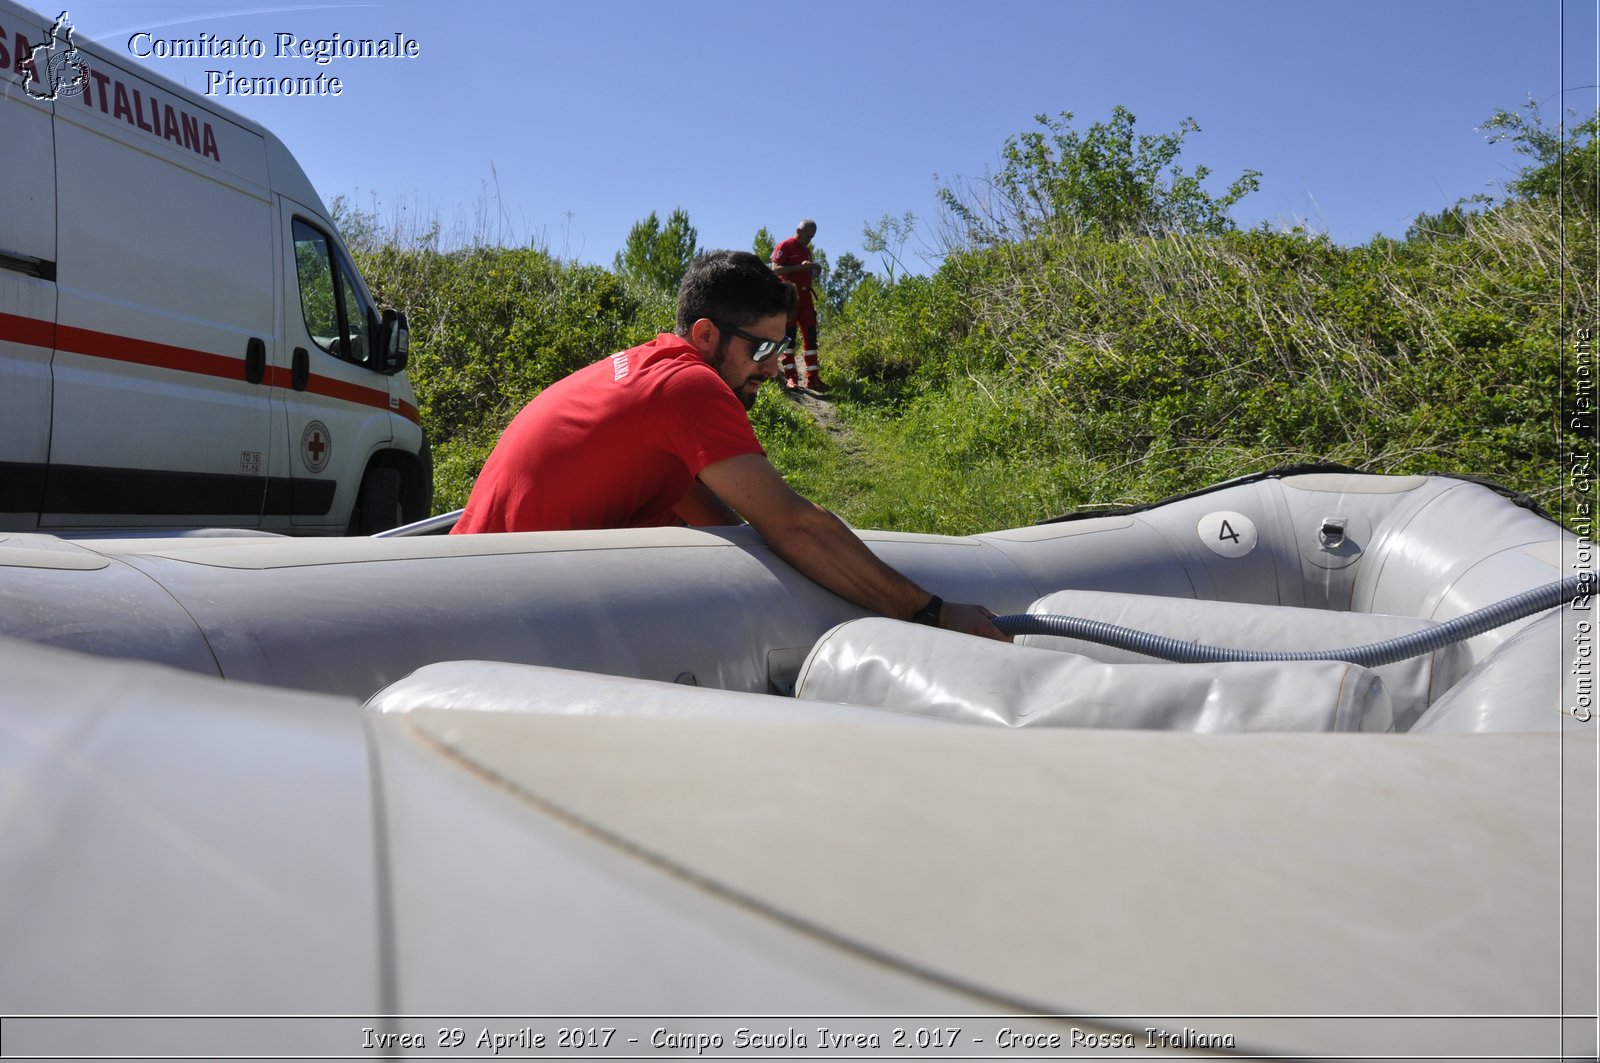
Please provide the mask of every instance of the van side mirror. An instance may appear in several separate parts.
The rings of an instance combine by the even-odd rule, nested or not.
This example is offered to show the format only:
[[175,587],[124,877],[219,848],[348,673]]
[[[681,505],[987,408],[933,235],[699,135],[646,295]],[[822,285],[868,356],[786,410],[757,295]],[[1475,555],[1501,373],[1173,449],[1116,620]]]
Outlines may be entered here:
[[380,333],[380,349],[382,353],[382,363],[379,370],[386,375],[393,375],[402,371],[407,365],[409,354],[409,332],[405,313],[391,309],[383,310]]

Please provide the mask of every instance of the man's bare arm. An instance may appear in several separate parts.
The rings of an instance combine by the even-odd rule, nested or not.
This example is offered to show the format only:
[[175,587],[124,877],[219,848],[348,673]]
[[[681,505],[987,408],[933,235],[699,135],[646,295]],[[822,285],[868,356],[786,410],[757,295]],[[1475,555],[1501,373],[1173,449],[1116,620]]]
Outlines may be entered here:
[[700,481],[696,480],[684,497],[674,508],[674,514],[688,526],[713,526],[736,525],[741,523],[741,517]]
[[[928,603],[931,594],[883,562],[835,515],[794,492],[763,455],[747,454],[712,464],[701,471],[700,481],[750,523],[775,551],[798,570],[833,593],[891,618],[908,619]],[[982,606],[945,602],[938,619],[941,627],[1002,640],[1006,637],[990,622],[994,614]]]

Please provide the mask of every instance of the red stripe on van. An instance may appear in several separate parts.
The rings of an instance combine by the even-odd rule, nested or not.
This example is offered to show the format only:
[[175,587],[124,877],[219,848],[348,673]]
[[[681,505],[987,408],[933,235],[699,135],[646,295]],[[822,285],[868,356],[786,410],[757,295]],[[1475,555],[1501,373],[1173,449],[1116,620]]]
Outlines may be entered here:
[[53,349],[55,328],[54,323],[0,312],[0,341],[7,341]]
[[128,363],[235,380],[243,380],[243,360],[225,356],[66,325],[57,325],[56,350]]
[[[242,380],[243,364],[241,359],[122,336],[15,315],[0,313],[0,339],[106,359],[232,380]],[[420,423],[420,413],[412,403],[402,401],[392,408],[388,392],[323,377],[312,377],[307,390],[313,393],[385,410],[392,410],[414,423]],[[290,370],[279,367],[268,367],[263,384],[289,390],[292,386]]]

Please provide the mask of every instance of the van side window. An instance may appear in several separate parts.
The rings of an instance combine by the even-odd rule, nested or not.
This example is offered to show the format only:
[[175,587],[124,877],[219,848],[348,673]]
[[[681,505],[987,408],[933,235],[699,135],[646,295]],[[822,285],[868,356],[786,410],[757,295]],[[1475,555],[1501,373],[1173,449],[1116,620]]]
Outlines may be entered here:
[[339,261],[340,285],[346,316],[346,335],[350,360],[361,365],[369,365],[372,352],[370,336],[376,322],[376,315],[366,303],[360,285],[356,282],[353,269],[342,257]]
[[335,351],[339,345],[338,308],[333,282],[330,248],[326,237],[297,219],[293,223],[296,267],[303,317],[309,334],[323,350],[343,356],[343,351]]
[[339,358],[363,365],[368,364],[371,354],[370,335],[375,319],[347,262],[337,254],[327,235],[297,217],[293,222],[296,271],[303,317],[310,336],[321,349]]

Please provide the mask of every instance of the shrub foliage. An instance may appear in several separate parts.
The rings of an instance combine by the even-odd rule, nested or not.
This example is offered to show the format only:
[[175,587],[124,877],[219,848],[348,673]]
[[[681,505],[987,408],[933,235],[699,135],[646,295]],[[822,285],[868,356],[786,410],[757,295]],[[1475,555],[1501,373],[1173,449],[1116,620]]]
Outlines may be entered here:
[[[1484,128],[1531,158],[1500,201],[1480,201],[1419,218],[1405,238],[1344,248],[1313,232],[1236,229],[1228,211],[1256,182],[1249,170],[1216,198],[1205,191],[1203,166],[1186,176],[1174,163],[1193,122],[1166,136],[1134,136],[1132,115],[1118,108],[1110,122],[1075,134],[1066,115],[1007,142],[999,177],[944,189],[946,255],[933,275],[867,273],[855,256],[842,256],[825,291],[824,359],[835,388],[830,432],[777,393],[763,396],[752,416],[772,458],[801,489],[859,526],[956,533],[1020,524],[1089,504],[1144,502],[1272,466],[1326,458],[1379,473],[1466,472],[1529,494],[1559,515],[1573,503],[1564,481],[1559,424],[1563,331],[1596,318],[1594,287],[1568,280],[1596,276],[1595,117],[1550,135],[1534,112],[1495,115]],[[413,330],[413,378],[438,464],[438,508],[458,507],[504,423],[541,388],[576,367],[671,327],[671,295],[661,285],[554,258],[541,250],[479,247],[443,252],[429,234],[414,242],[372,241],[354,251],[380,303],[407,309]]]

